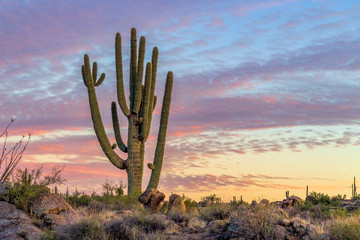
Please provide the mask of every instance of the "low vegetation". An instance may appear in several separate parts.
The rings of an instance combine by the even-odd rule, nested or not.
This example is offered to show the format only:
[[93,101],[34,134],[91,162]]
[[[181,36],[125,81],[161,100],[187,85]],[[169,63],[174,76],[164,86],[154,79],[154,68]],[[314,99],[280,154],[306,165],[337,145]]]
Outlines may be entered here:
[[[203,197],[199,203],[184,195],[181,198],[186,207],[186,211],[167,211],[167,203],[158,213],[154,213],[140,206],[128,201],[124,192],[125,185],[121,182],[117,183],[106,181],[103,185],[103,190],[101,194],[94,193],[88,194],[76,191],[72,193],[59,193],[58,190],[53,191],[61,196],[82,216],[81,220],[74,224],[70,224],[57,231],[43,223],[42,219],[34,218],[34,224],[42,228],[43,232],[40,239],[195,239],[285,239],[291,235],[295,239],[360,239],[360,210],[354,210],[350,208],[341,207],[345,197],[340,195],[331,197],[323,193],[312,192],[307,199],[300,205],[296,205],[288,209],[283,209],[275,204],[249,204],[241,199],[225,203],[215,194]],[[27,211],[27,202],[30,198],[42,193],[50,191],[50,187],[65,181],[61,176],[62,168],[56,167],[48,176],[43,176],[42,168],[30,170],[16,170],[11,179],[9,198],[17,207]]]
[[[10,202],[26,212],[33,218],[32,223],[43,230],[39,238],[44,240],[57,239],[98,239],[102,240],[121,239],[276,239],[329,239],[333,240],[342,239],[360,239],[360,207],[360,199],[346,200],[346,196],[339,195],[331,197],[327,194],[315,192],[310,193],[305,202],[288,207],[282,207],[281,203],[270,203],[266,200],[256,203],[249,204],[241,199],[239,200],[234,199],[228,203],[224,203],[221,198],[214,194],[203,197],[201,201],[197,202],[184,195],[180,197],[186,210],[168,211],[168,200],[157,214],[128,199],[124,192],[125,185],[121,182],[115,183],[107,181],[103,184],[103,191],[99,194],[95,192],[91,194],[81,193],[77,190],[70,194],[68,190],[64,193],[59,193],[56,186],[66,181],[61,175],[63,168],[57,167],[52,169],[51,173],[44,176],[42,167],[30,170],[26,169],[14,171],[8,179],[8,189],[3,200]],[[61,196],[81,217],[75,223],[62,225],[57,228],[47,222],[46,218],[32,215],[28,207],[28,200],[41,194],[50,192]]]

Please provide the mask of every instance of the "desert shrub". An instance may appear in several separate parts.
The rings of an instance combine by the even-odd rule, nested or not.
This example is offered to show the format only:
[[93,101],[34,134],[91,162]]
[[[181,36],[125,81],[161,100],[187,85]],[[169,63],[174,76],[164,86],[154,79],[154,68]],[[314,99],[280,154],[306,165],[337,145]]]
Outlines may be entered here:
[[52,240],[56,239],[56,234],[55,230],[46,229],[44,228],[40,234],[40,236],[39,240]]
[[107,209],[105,204],[103,203],[101,203],[95,200],[91,199],[92,200],[88,203],[87,208],[86,210],[88,214],[99,214],[105,210]]
[[92,201],[92,197],[86,194],[85,193],[81,194],[76,191],[71,195],[63,198],[74,208],[82,207],[87,206],[88,206],[91,201]]
[[302,210],[304,210],[308,211],[309,215],[313,218],[320,220],[324,220],[329,219],[331,218],[330,209],[329,205],[319,204],[316,205],[310,204],[302,207]]
[[331,209],[329,210],[330,216],[333,219],[343,219],[347,217],[347,212],[346,208],[337,208],[335,209]]
[[330,239],[335,240],[347,240],[360,239],[360,223],[358,218],[350,218],[346,220],[343,220],[335,221],[330,225],[329,229],[329,233]]
[[275,208],[271,206],[265,207],[260,206],[251,208],[247,206],[241,206],[235,213],[231,215],[230,219],[230,223],[228,227],[227,231],[229,238],[259,239],[278,239],[277,233],[275,228],[277,224],[281,218],[281,214]]
[[221,203],[221,198],[217,196],[215,195],[217,194],[212,194],[201,198],[201,200],[207,202],[211,204],[220,203]]
[[70,227],[69,232],[62,236],[57,236],[63,239],[70,239],[89,240],[104,240],[109,239],[109,237],[105,230],[105,228],[101,223],[101,222],[96,219],[92,218],[88,218],[83,220],[78,223],[75,224]]
[[320,204],[329,205],[331,202],[331,197],[328,195],[323,193],[311,192],[309,196],[313,197],[313,204]]
[[183,213],[180,211],[171,211],[167,213],[167,217],[168,215],[169,219],[175,221],[173,222],[179,223],[188,222],[191,217],[191,215],[190,214],[186,212],[187,213]]
[[[331,197],[327,194],[315,192],[311,192],[309,196],[312,197],[310,204],[311,203],[316,205],[318,204],[336,206],[338,206],[342,200],[346,199],[346,195],[343,195],[339,194],[335,196]],[[309,204],[309,202],[304,203],[307,204]]]
[[[119,210],[128,209],[132,207],[132,201],[127,198],[127,196],[123,195],[124,184],[120,180],[119,184],[114,184],[107,180],[103,185],[103,191],[102,195],[99,195],[94,192],[90,195],[84,193],[80,194],[77,190],[71,195],[68,193],[62,196],[71,206],[75,208],[82,207],[88,207],[90,203],[94,201],[102,204],[102,207],[111,210]],[[93,205],[89,207],[94,207]]]
[[103,195],[114,196],[120,196],[124,195],[124,191],[125,185],[120,179],[119,184],[115,184],[108,180],[107,179],[103,185]]
[[27,205],[29,199],[43,193],[50,191],[49,186],[53,184],[62,184],[65,180],[61,175],[63,168],[57,167],[53,168],[51,174],[47,175],[42,178],[42,165],[40,168],[29,170],[26,167],[24,170],[18,169],[16,173],[12,175],[12,179],[11,186],[9,192],[9,201],[14,204],[18,207],[26,211],[28,210]]
[[147,214],[137,212],[133,215],[125,218],[121,221],[115,222],[109,227],[109,231],[112,239],[166,239],[161,237],[161,233],[165,231],[166,229],[171,231],[172,228],[175,232],[177,226],[174,222],[169,220],[165,215],[158,214],[146,215]]
[[225,203],[216,203],[206,207],[202,208],[198,211],[200,211],[200,218],[207,221],[219,220],[223,220],[229,217],[232,209],[230,205]]
[[346,199],[346,195],[343,195],[339,194],[337,195],[332,197],[331,200],[332,201],[338,201],[345,200]]
[[247,203],[241,199],[243,198],[241,196],[240,198],[238,201],[235,196],[234,196],[232,200],[230,202],[230,206],[234,209],[238,207],[239,206],[243,205],[247,205]]
[[129,221],[133,224],[137,226],[145,232],[148,233],[150,232],[161,231],[165,230],[169,222],[165,215],[156,214],[145,216],[144,217],[140,216],[138,216],[135,217],[131,220]]
[[183,200],[186,208],[187,213],[188,212],[195,212],[193,211],[197,212],[197,202],[188,197],[183,194],[182,197]]

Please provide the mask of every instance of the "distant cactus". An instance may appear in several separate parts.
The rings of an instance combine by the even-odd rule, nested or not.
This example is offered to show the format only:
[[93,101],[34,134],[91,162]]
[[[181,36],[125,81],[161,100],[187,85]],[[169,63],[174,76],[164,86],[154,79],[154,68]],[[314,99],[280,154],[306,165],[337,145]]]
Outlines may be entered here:
[[354,179],[354,183],[352,185],[352,196],[353,198],[357,197],[357,193],[356,182],[355,176]]
[[[137,56],[137,42],[136,29],[132,27],[131,32],[130,69],[129,93],[130,106],[127,105],[124,90],[122,57],[121,46],[121,37],[120,33],[116,33],[115,44],[115,58],[117,85],[117,98],[119,106],[123,113],[128,119],[128,137],[127,146],[123,141],[120,132],[116,103],[112,102],[111,107],[113,126],[116,140],[116,144],[111,144],[106,134],[103,124],[96,96],[95,87],[100,85],[104,81],[105,75],[103,72],[98,80],[97,77],[97,63],[94,62],[91,70],[90,63],[88,55],[84,54],[84,65],[82,65],[82,74],[84,83],[88,90],[89,101],[93,126],[99,142],[103,151],[112,164],[118,168],[127,171],[128,179],[128,196],[139,196],[142,190],[142,183],[145,143],[149,136],[152,116],[158,97],[154,94],[155,90],[158,56],[158,50],[156,46],[152,53],[152,61],[146,64],[145,74],[145,78],[143,83],[144,58],[145,54],[145,37],[140,38],[139,50]],[[158,136],[154,159],[153,163],[148,163],[148,166],[152,171],[149,183],[147,188],[157,188],[159,182],[163,159],[167,127],[169,115],[172,89],[173,83],[173,74],[170,70],[167,75]],[[123,152],[128,154],[127,160],[123,159],[113,150],[117,147]]]

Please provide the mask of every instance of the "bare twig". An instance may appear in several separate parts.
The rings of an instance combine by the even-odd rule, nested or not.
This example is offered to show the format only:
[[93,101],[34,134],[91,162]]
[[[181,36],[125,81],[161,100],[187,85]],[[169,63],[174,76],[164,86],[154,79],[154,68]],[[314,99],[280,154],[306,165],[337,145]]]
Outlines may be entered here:
[[[13,172],[15,168],[21,160],[22,156],[26,149],[31,137],[30,133],[29,135],[28,133],[28,138],[26,140],[24,135],[19,142],[16,143],[12,148],[8,149],[6,148],[7,144],[8,136],[8,129],[12,124],[15,120],[11,118],[11,121],[7,126],[0,136],[1,137],[5,136],[5,139],[2,148],[0,159],[0,171],[2,167],[3,168],[2,172],[0,174],[0,182],[7,181],[10,176]],[[25,138],[25,143],[24,141]]]

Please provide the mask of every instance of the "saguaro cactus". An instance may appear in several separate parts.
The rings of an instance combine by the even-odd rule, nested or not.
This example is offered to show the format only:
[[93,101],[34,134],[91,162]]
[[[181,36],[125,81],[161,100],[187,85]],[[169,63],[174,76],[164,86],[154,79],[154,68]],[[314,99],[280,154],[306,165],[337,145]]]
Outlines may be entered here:
[[[121,37],[120,33],[116,33],[115,44],[115,58],[117,85],[117,100],[121,110],[128,120],[128,137],[127,146],[123,141],[121,136],[117,112],[117,104],[112,102],[111,107],[113,126],[116,140],[116,144],[111,144],[105,131],[98,105],[95,89],[98,86],[104,81],[105,77],[103,72],[98,80],[97,77],[97,63],[94,62],[91,70],[89,58],[87,54],[84,55],[84,64],[81,69],[84,83],[88,91],[91,115],[95,132],[102,149],[105,154],[112,164],[118,168],[127,171],[128,179],[128,196],[137,196],[141,193],[142,187],[143,165],[144,161],[145,143],[149,136],[153,113],[157,100],[155,93],[155,89],[158,57],[158,50],[155,46],[152,53],[152,61],[146,64],[145,78],[143,83],[144,58],[145,52],[145,37],[141,37],[137,56],[137,42],[136,29],[132,27],[131,33],[130,74],[129,86],[130,92],[129,97],[130,103],[128,107],[125,96],[123,78],[123,68],[121,46]],[[154,159],[152,163],[148,163],[148,167],[152,170],[151,177],[147,188],[157,188],[159,182],[163,159],[167,127],[168,122],[172,88],[173,84],[173,74],[170,70],[167,75],[158,136]],[[116,147],[128,154],[127,159],[122,159],[114,150]]]

